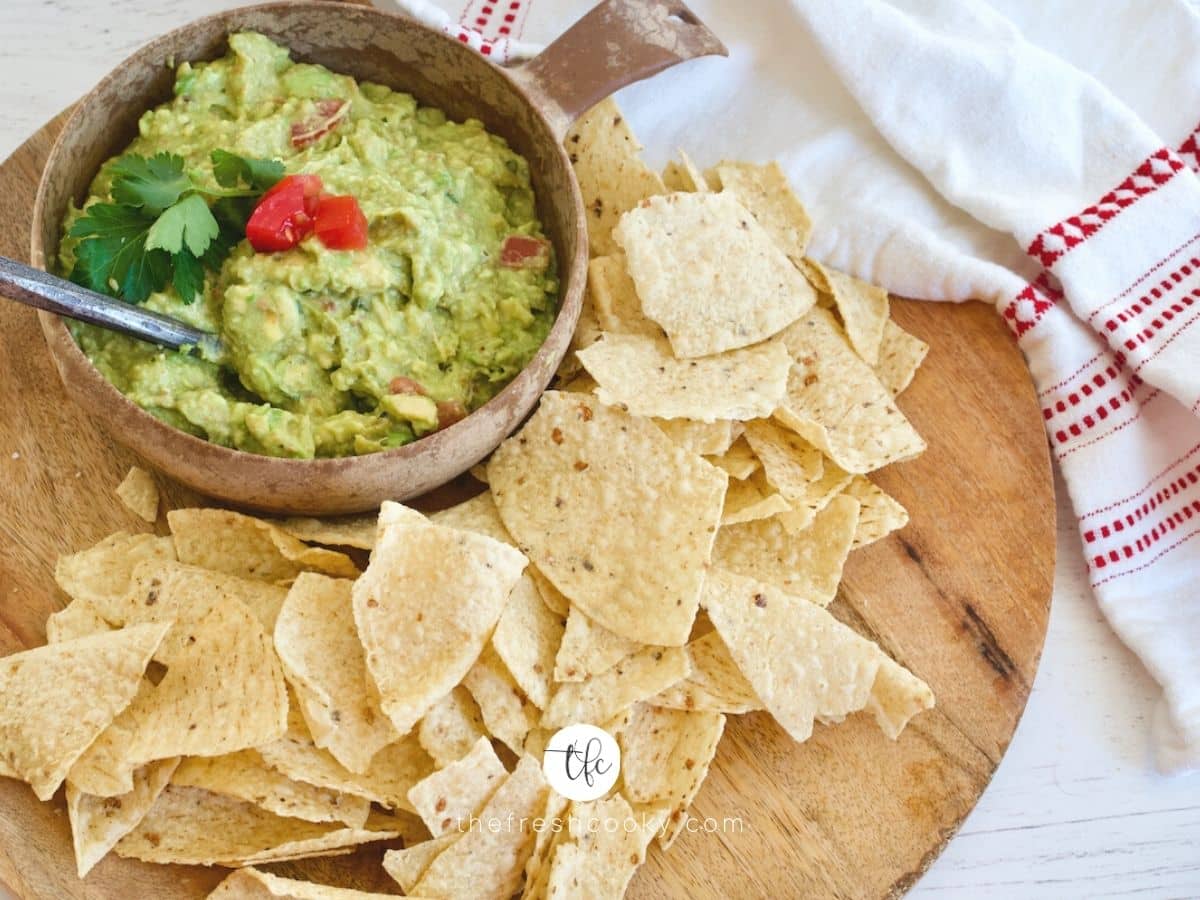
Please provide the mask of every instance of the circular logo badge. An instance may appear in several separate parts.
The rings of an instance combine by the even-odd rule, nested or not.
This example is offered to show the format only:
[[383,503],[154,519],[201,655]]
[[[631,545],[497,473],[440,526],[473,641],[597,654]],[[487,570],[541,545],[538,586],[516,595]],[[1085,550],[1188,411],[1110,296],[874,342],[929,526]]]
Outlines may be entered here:
[[615,739],[607,732],[590,724],[576,724],[565,727],[554,734],[547,744],[543,758],[543,770],[552,788],[569,800],[584,802],[599,799],[610,791],[618,778],[620,770],[620,749]]

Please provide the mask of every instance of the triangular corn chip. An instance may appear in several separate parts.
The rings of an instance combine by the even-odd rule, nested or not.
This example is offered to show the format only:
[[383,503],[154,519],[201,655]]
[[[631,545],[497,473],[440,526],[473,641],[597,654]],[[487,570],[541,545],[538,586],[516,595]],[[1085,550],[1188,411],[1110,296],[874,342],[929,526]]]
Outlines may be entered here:
[[598,384],[597,395],[605,405],[618,406],[634,415],[674,419],[680,418],[710,422],[721,420],[745,420],[770,416],[783,400],[792,363],[786,347],[776,340],[697,359],[676,359],[668,342],[663,338],[634,335],[609,334],[578,354],[581,362]]
[[635,207],[645,198],[666,191],[659,176],[645,165],[639,157],[641,147],[614,100],[610,97],[594,107],[570,129],[564,143],[573,165],[585,206],[591,256],[602,256],[615,250],[611,234],[622,214]]
[[114,621],[110,615],[113,605],[121,603],[128,591],[133,573],[139,564],[146,561],[170,561],[176,558],[174,544],[170,538],[146,534],[130,534],[121,532],[111,535],[90,549],[58,558],[55,570],[55,578],[60,587],[73,599],[88,601],[104,618]]
[[467,754],[479,737],[489,735],[479,708],[470,692],[460,684],[431,707],[421,721],[417,731],[419,743],[439,767],[443,767]]
[[814,719],[836,723],[851,713],[865,708],[879,689],[877,718],[892,737],[896,736],[912,713],[933,706],[933,694],[920,678],[898,679],[894,670],[883,670],[887,656],[875,644],[862,637],[820,607],[762,583],[714,567],[705,582],[704,606],[737,664],[775,719],[797,741],[806,741],[812,732]]
[[274,627],[274,643],[286,677],[292,687],[315,745],[328,751],[351,772],[367,772],[374,754],[395,741],[400,737],[381,708],[379,694],[367,670],[364,651],[359,639],[352,606],[352,581],[302,572],[293,584]]
[[821,606],[826,606],[834,598],[857,526],[860,505],[852,497],[840,496],[833,499],[808,527],[798,535],[789,534],[777,517],[723,527],[718,535],[713,557],[714,564],[743,575],[760,579]]
[[355,577],[359,572],[352,560],[341,552],[308,546],[272,523],[227,510],[192,508],[168,512],[168,520],[180,561],[216,571],[268,581],[288,581],[306,569],[340,577]]
[[872,369],[854,352],[828,311],[817,308],[786,330],[782,336],[796,362],[789,380],[788,395],[775,417],[821,450],[848,472],[864,474],[894,462],[912,458],[923,451],[927,445],[896,406],[889,391],[879,381]]
[[183,761],[171,779],[173,784],[198,788],[253,803],[277,815],[302,819],[313,822],[341,822],[353,828],[363,828],[369,812],[369,802],[365,799],[290,779],[267,764],[256,750],[249,749],[217,757],[191,757]]
[[722,191],[730,192],[746,207],[775,243],[792,261],[798,263],[803,259],[812,230],[812,223],[805,209],[793,192],[789,180],[777,163],[773,162],[764,165],[736,162],[723,162],[714,168]]
[[571,607],[563,637],[555,659],[554,679],[559,682],[582,681],[588,677],[606,671],[621,660],[637,651],[643,645],[620,636],[597,623],[576,607]]
[[141,625],[60,642],[11,655],[0,660],[0,770],[29,783],[40,800],[48,800],[90,745],[132,701],[143,683],[142,674],[172,625],[168,622]]
[[271,741],[283,734],[288,712],[285,682],[268,634],[249,608],[220,588],[226,576],[194,570],[160,578],[157,564],[144,562],[134,577],[134,586],[118,616],[125,622],[174,622],[154,656],[166,671],[158,682],[144,681],[133,700],[71,768],[71,780],[84,792],[102,796],[115,796],[132,790],[132,771],[149,762],[173,756],[224,754]]
[[[544,807],[549,789],[538,761],[526,755],[495,793],[479,815],[482,827],[472,828],[434,859],[412,890],[411,894],[467,900],[508,900],[519,886],[527,858],[532,852],[535,840],[532,824],[534,818]],[[505,823],[498,828],[487,823]]]
[[167,785],[136,829],[115,845],[118,855],[155,863],[240,866],[349,852],[358,845],[397,837],[395,832],[378,832],[321,824],[275,815],[254,804],[191,787]]
[[140,467],[132,467],[115,492],[126,507],[146,522],[153,523],[157,520],[159,497],[157,486],[152,475]]
[[558,728],[577,723],[603,724],[636,702],[647,699],[683,679],[690,673],[690,663],[684,648],[648,646],[600,674],[579,682],[563,683],[554,695],[542,719],[542,727]]
[[409,801],[435,838],[443,833],[464,831],[472,827],[471,818],[480,811],[506,778],[508,774],[486,737],[481,737],[466,756],[433,773],[412,787],[408,793]]
[[699,586],[720,515],[727,477],[693,454],[677,446],[651,423],[602,405],[591,397],[550,391],[543,395],[538,411],[523,429],[499,447],[488,466],[492,494],[508,529],[542,574],[594,620],[624,637],[645,643],[679,645],[685,642],[695,614]]
[[118,797],[99,797],[82,793],[68,781],[66,789],[66,797],[78,874],[81,879],[113,848],[118,841],[137,826],[168,783],[179,762],[177,757],[151,763],[135,772],[133,778],[134,790]]
[[354,616],[366,654],[367,667],[380,693],[382,707],[399,734],[407,734],[435,703],[461,681],[486,644],[510,594],[528,561],[520,552],[487,536],[439,525],[397,523],[383,527],[368,569],[353,587]]
[[751,214],[731,193],[678,193],[653,198],[624,215],[612,236],[624,251],[645,315],[663,328],[677,357],[700,357],[751,345],[772,337],[805,314],[817,300],[815,290]]

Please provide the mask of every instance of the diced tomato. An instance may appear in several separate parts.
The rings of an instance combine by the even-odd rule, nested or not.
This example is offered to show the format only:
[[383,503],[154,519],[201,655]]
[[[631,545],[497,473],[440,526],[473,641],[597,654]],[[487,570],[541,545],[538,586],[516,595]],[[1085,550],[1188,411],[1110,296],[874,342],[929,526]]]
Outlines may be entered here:
[[355,250],[364,249],[368,242],[368,222],[357,201],[352,195],[322,197],[317,209],[315,225],[315,233],[325,246],[334,250]]
[[292,249],[311,232],[322,189],[321,179],[315,175],[289,175],[282,179],[262,197],[247,222],[246,237],[257,252],[273,252]]
[[510,268],[544,268],[549,263],[549,242],[543,239],[530,237],[523,235],[510,235],[505,240],[502,246],[500,256],[500,265]]
[[438,423],[438,428],[442,429],[454,424],[467,416],[467,412],[463,404],[458,401],[440,401],[437,403]]
[[314,115],[302,121],[291,124],[291,144],[299,150],[315,142],[335,128],[349,113],[350,105],[347,101],[340,99],[324,99],[316,102]]
[[389,382],[389,393],[394,394],[415,394],[427,397],[428,393],[424,386],[415,380],[402,376],[396,376]]

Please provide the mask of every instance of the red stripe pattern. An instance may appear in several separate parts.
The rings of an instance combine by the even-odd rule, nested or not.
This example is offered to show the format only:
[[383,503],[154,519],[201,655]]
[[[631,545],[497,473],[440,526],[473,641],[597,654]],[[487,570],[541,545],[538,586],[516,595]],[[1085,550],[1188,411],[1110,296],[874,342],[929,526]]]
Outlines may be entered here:
[[1036,280],[1026,285],[1001,312],[1015,337],[1019,340],[1042,319],[1045,314],[1063,297],[1062,292],[1055,279],[1047,272],[1041,272]]
[[1027,253],[1040,262],[1043,267],[1050,268],[1068,252],[1083,243],[1123,210],[1170,181],[1186,164],[1168,148],[1162,148],[1143,161],[1131,175],[1094,205],[1044,231],[1036,237],[1027,249]]

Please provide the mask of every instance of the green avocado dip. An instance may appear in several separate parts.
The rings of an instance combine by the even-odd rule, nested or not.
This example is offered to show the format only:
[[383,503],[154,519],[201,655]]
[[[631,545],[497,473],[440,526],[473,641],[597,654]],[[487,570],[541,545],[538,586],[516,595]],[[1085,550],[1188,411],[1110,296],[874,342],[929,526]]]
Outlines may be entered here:
[[[288,51],[258,33],[231,34],[228,55],[213,62],[179,65],[172,101],[145,113],[127,155],[177,154],[193,182],[215,182],[210,154],[219,149],[248,158],[282,161],[287,173],[317,174],[328,193],[356,197],[369,226],[366,249],[331,250],[313,235],[280,252],[258,252],[242,239],[188,304],[171,284],[150,294],[144,305],[220,335],[228,357],[217,362],[161,348],[95,327],[74,323],[71,330],[82,349],[109,381],[141,407],[176,428],[221,445],[260,454],[296,458],[331,457],[369,453],[406,444],[484,404],[518,374],[545,340],[556,315],[558,285],[552,255],[537,216],[527,162],[477,121],[451,122],[439,109],[419,106],[412,96],[289,59]],[[63,226],[67,232],[93,202],[112,203],[113,159],[99,171],[83,208],[72,210]],[[501,254],[515,235],[546,249],[539,263],[506,265]],[[80,239],[66,235],[58,258],[62,272],[72,272]]]

